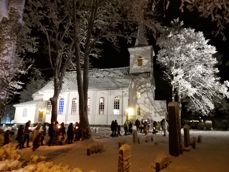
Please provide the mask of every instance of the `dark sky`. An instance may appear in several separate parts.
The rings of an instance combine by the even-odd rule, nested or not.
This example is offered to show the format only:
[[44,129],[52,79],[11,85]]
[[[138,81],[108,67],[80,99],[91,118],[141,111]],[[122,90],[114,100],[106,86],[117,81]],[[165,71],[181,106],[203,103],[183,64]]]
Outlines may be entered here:
[[[220,36],[214,37],[211,32],[216,26],[208,19],[200,18],[198,13],[185,11],[185,13],[182,13],[178,10],[176,2],[179,1],[172,1],[176,3],[172,3],[169,10],[168,10],[164,19],[164,23],[168,24],[171,20],[177,18],[179,15],[180,19],[184,21],[185,27],[191,27],[199,31],[203,31],[206,38],[210,40],[210,44],[214,45],[217,49],[220,54],[222,54],[222,63],[219,67],[220,71],[220,75],[224,80],[229,79],[229,66],[225,66],[225,62],[229,60],[229,28],[225,32],[228,40],[224,42]],[[107,42],[103,45],[103,51],[100,59],[94,59],[90,60],[93,67],[100,68],[109,68],[118,67],[129,66],[129,58],[128,47],[133,47],[133,45],[127,45],[125,40],[120,39],[120,45],[118,48],[113,46],[111,43]],[[169,97],[171,97],[169,89],[169,84],[163,80],[163,76],[162,71],[158,65],[154,64],[154,69],[155,69],[154,73],[157,85],[156,96],[159,99],[166,99]],[[42,72],[49,76],[52,76],[52,73],[50,69],[49,64],[48,58],[41,58],[48,55],[43,53],[45,52],[41,50],[39,54],[37,54],[36,63],[37,67],[41,68]],[[43,45],[42,49],[47,46]],[[150,40],[150,42],[156,42],[151,40]],[[155,50],[157,52],[157,46]],[[155,44],[154,47],[155,49]]]

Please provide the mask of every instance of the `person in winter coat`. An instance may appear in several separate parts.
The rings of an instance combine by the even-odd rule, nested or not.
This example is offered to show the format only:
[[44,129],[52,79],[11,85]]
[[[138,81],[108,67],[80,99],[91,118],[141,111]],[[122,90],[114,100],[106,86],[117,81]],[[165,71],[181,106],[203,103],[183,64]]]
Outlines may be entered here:
[[79,141],[81,138],[80,124],[77,122],[75,124],[74,131],[75,137],[75,141]]
[[41,124],[37,124],[36,128],[33,130],[32,136],[33,148],[32,148],[34,152],[40,145],[41,141],[41,131],[42,127],[41,129]]
[[17,135],[16,138],[17,142],[18,140],[18,145],[15,147],[20,149],[24,148],[24,126],[22,125],[20,125],[18,129]]
[[63,144],[63,143],[65,139],[66,132],[65,127],[63,122],[62,122],[59,129],[58,138],[59,144]]
[[30,129],[31,121],[29,120],[30,121],[26,122],[24,130],[24,145],[26,142],[26,146],[29,147],[30,147],[29,144],[30,138],[30,134],[31,130]]
[[124,126],[125,135],[129,134],[128,133],[129,128],[128,121],[125,121]]
[[54,144],[55,133],[54,124],[55,123],[50,123],[52,124],[49,124],[48,132],[49,138],[48,145],[50,146]]
[[74,130],[73,123],[70,123],[68,127],[67,134],[67,143],[70,144],[73,142],[74,136]]
[[3,145],[8,144],[9,144],[10,140],[10,131],[8,130],[7,129],[4,133],[4,140]]

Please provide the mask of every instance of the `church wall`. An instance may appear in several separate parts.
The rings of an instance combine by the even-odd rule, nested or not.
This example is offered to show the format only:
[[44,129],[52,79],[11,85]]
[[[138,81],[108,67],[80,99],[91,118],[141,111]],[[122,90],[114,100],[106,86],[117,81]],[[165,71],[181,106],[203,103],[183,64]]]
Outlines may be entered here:
[[97,103],[96,100],[96,92],[98,91],[93,90],[89,90],[88,93],[88,99],[89,97],[88,106],[89,107],[88,114],[88,119],[90,124],[95,124],[95,120],[96,108]]
[[[117,120],[118,123],[122,125],[124,123],[125,119],[124,115],[126,110],[128,106],[128,95],[126,94],[127,90],[124,90],[120,89],[118,90],[114,90],[98,91],[96,92],[93,101],[94,99],[93,107],[95,113],[94,118],[94,122],[90,123],[93,124],[106,125],[110,125],[112,120]],[[115,115],[114,112],[114,99],[117,95],[120,99],[119,110],[120,113]],[[99,101],[100,97],[104,97],[104,104],[105,102],[104,109],[104,114],[99,114]]]
[[35,121],[36,105],[37,104],[32,104],[34,105],[27,105],[21,106],[17,106],[15,112],[14,122],[18,124],[23,124],[27,122],[29,120],[32,122],[30,123],[34,123]]

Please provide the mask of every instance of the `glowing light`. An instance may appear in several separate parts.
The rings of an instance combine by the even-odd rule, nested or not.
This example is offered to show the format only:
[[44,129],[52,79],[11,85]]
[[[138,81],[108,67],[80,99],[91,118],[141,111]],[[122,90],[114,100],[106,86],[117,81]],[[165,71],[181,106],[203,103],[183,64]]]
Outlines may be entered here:
[[61,125],[59,124],[57,124],[57,128],[60,129],[61,127]]
[[133,116],[134,114],[134,109],[130,107],[126,110],[128,116]]

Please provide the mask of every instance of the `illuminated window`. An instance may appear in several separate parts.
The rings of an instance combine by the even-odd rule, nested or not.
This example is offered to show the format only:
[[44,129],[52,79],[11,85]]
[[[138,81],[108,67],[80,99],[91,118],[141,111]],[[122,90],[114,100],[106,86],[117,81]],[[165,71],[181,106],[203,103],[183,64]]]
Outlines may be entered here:
[[114,107],[113,111],[114,115],[119,115],[120,113],[120,100],[118,96],[117,95],[114,99]]
[[59,100],[59,114],[63,114],[64,108],[64,100],[65,99],[61,98]]
[[[90,97],[88,97],[88,112],[90,112],[91,100]],[[89,113],[88,114],[89,114]]]
[[27,117],[27,109],[25,107],[23,110],[23,117]]
[[99,114],[104,114],[104,97],[100,97],[99,100]]
[[48,101],[47,104],[46,113],[49,114],[51,113],[52,107],[51,101]]
[[77,107],[77,99],[75,98],[73,98],[72,101],[71,113],[72,115],[76,115]]
[[143,57],[142,56],[138,56],[137,61],[138,66],[142,66],[143,64]]

